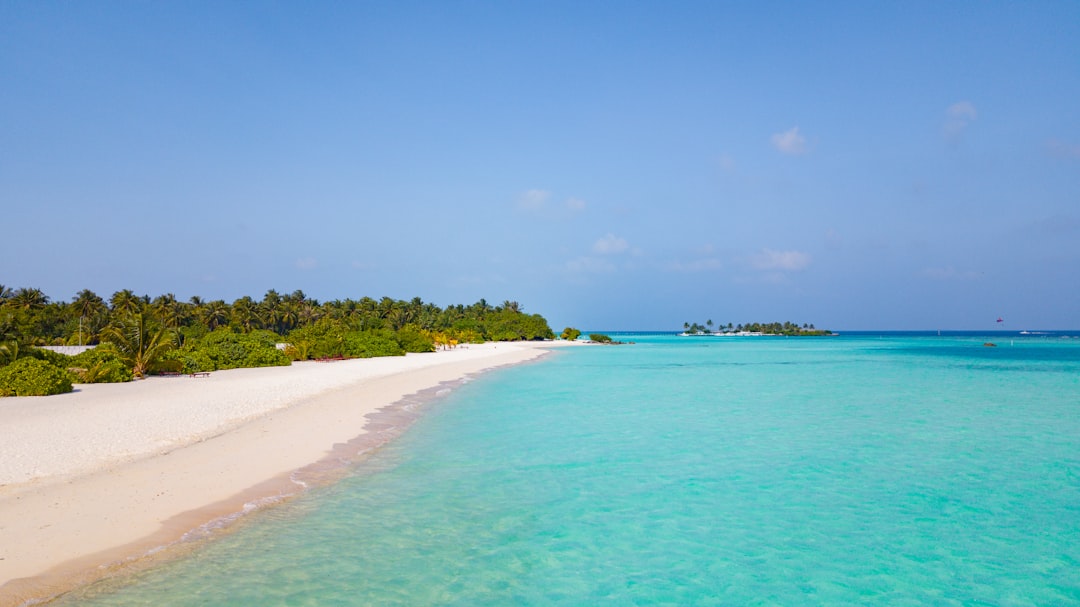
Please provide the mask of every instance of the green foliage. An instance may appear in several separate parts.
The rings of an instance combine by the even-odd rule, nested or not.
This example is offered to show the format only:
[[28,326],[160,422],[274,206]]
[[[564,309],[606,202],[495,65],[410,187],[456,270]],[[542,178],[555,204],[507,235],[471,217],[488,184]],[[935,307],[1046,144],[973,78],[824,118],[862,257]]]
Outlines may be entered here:
[[606,334],[592,333],[588,336],[590,340],[597,343],[612,343],[612,338]]
[[575,328],[570,327],[566,327],[560,335],[560,339],[570,341],[574,341],[581,335],[581,331]]
[[241,366],[245,368],[276,366],[287,366],[291,364],[291,360],[283,351],[279,350],[275,347],[260,347],[250,349]]
[[554,334],[543,317],[539,315],[529,315],[508,309],[503,309],[490,315],[485,319],[486,333],[489,338],[495,341],[510,341],[531,340],[554,339]]
[[73,388],[71,380],[67,371],[41,359],[26,356],[0,369],[0,396],[43,396],[71,392]]
[[463,340],[459,338],[459,341],[463,341],[469,343],[482,343],[484,331],[483,327],[477,319],[473,318],[463,318],[453,322],[451,328],[453,333],[460,336],[468,335],[478,341],[468,340]]
[[433,338],[414,326],[410,325],[403,328],[397,332],[396,338],[401,348],[406,352],[420,353],[427,352],[433,352],[435,349],[435,344]]
[[206,352],[196,350],[192,347],[186,346],[183,348],[173,350],[166,354],[164,358],[164,362],[173,362],[175,366],[173,370],[187,374],[192,373],[216,370],[215,361],[208,356]]
[[115,325],[108,328],[104,333],[104,339],[114,345],[120,357],[137,378],[141,378],[154,369],[156,362],[173,347],[168,332],[145,311],[137,311]]
[[194,325],[182,327],[177,330],[177,340],[180,345],[184,345],[190,341],[196,341],[206,336],[210,331],[206,325],[200,324],[196,324]]
[[130,381],[134,378],[131,370],[125,365],[118,352],[109,344],[104,344],[71,357],[67,367],[74,370],[78,383],[117,383]]
[[171,353],[166,359],[181,363],[181,370],[185,373],[241,368],[272,366],[286,366],[292,363],[290,358],[275,346],[276,335],[268,331],[256,331],[246,334],[235,333],[226,327],[222,327],[197,340],[189,341],[181,348]]
[[[718,325],[721,331],[727,333],[731,332],[742,333],[758,333],[766,335],[799,336],[816,336],[831,335],[832,331],[816,329],[813,324],[805,323],[801,326],[792,322],[786,322],[758,323],[751,323],[734,325],[730,323]],[[711,332],[712,321],[707,321],[710,329],[695,323],[684,323],[684,329],[687,334],[694,334]]]
[[345,324],[337,320],[326,318],[317,321],[313,324],[291,330],[284,341],[292,345],[290,352],[291,357],[296,360],[304,360],[314,358],[328,358],[345,356],[345,334],[350,331]]
[[344,356],[351,358],[364,358],[384,356],[403,356],[405,351],[396,339],[392,330],[378,330],[351,332],[345,336],[344,345]]
[[[495,307],[482,299],[471,305],[456,304],[442,308],[417,298],[409,300],[364,297],[320,303],[298,290],[286,294],[268,290],[261,300],[243,296],[230,304],[222,300],[205,300],[197,296],[181,302],[170,292],[153,298],[124,289],[104,299],[88,289],[80,291],[68,302],[52,301],[38,289],[3,287],[0,299],[0,365],[30,355],[33,346],[49,344],[114,344],[116,354],[136,377],[164,369],[192,371],[225,368],[241,365],[283,364],[284,358],[302,359],[432,351],[437,340],[442,347],[492,340],[530,340],[555,338],[544,317],[524,313],[521,304],[510,299]],[[58,367],[67,364],[84,370],[79,381],[116,381],[115,361],[95,360],[72,364],[51,359]],[[235,335],[256,335],[264,347],[253,349],[230,338],[209,336],[227,328]],[[285,356],[268,350],[276,341],[290,344]]]

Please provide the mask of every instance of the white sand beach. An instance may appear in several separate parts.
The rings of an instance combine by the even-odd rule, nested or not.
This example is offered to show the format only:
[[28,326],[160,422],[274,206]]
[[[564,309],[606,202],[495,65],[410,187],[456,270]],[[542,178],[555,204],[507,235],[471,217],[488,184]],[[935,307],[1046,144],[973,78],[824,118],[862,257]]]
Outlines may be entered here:
[[286,367],[218,371],[207,377],[154,378],[125,384],[78,385],[73,393],[48,397],[0,398],[0,583],[0,607],[50,597],[120,569],[208,523],[237,516],[253,504],[298,492],[305,474],[312,477],[333,458],[351,459],[397,435],[411,415],[386,408],[408,396],[491,368],[528,361],[565,342],[482,344],[429,354],[330,362],[305,362]]

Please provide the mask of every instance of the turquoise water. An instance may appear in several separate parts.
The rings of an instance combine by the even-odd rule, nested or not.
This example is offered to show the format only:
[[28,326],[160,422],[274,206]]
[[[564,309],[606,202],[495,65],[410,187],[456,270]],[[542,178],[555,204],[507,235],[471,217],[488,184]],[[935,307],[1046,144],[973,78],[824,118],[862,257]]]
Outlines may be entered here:
[[63,605],[320,605],[1080,605],[1080,339],[994,337],[998,348],[983,348],[984,337],[847,336],[797,339],[624,336],[633,346],[564,349],[544,361],[487,374],[437,401],[412,429],[342,482],[256,516],[253,522],[188,557],[118,583],[113,580],[61,601]]

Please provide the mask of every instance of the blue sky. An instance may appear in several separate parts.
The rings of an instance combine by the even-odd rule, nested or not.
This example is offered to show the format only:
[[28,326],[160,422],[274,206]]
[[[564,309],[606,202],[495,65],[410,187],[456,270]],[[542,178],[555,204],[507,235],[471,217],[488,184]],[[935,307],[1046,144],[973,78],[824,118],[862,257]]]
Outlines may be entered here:
[[80,289],[227,299],[300,289],[312,298],[418,297],[441,305],[512,299],[558,326],[615,329],[680,329],[685,321],[739,322],[785,320],[838,329],[994,329],[999,315],[1010,329],[1080,328],[1080,2],[727,3],[723,2],[441,2],[273,3],[5,2],[0,7],[0,200],[4,229],[0,284],[40,288],[54,300],[70,300]]

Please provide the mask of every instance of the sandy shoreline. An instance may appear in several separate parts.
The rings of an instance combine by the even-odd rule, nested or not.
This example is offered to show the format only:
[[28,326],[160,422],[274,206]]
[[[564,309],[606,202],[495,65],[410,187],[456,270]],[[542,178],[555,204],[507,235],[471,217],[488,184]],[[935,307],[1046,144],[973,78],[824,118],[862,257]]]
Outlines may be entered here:
[[394,437],[409,420],[409,412],[388,407],[406,397],[494,367],[521,363],[539,357],[558,342],[477,345],[439,353],[324,363],[306,362],[283,368],[242,369],[217,372],[206,378],[153,378],[137,383],[78,386],[76,393],[40,398],[0,398],[0,531],[0,607],[13,606],[56,595],[106,575],[212,521],[238,515],[255,502],[297,492],[303,481],[297,474],[319,475],[319,463],[353,457]]

